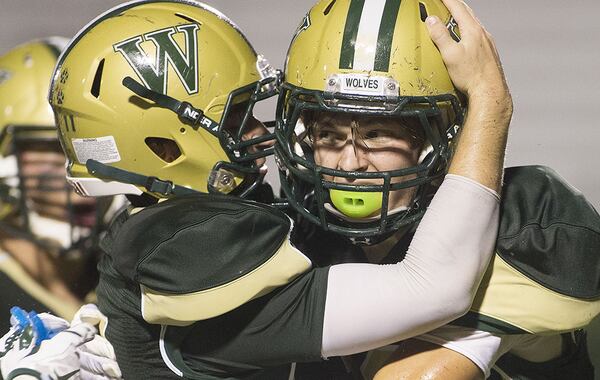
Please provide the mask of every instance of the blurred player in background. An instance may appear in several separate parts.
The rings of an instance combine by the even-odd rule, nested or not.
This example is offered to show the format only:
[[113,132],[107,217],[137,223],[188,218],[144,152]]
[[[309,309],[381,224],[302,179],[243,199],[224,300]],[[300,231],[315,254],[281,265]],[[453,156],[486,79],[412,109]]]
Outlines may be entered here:
[[0,331],[8,331],[9,309],[16,304],[28,310],[49,311],[69,320],[95,286],[98,277],[96,267],[99,252],[97,248],[98,239],[111,213],[109,209],[114,206],[112,196],[101,199],[85,198],[74,193],[66,182],[65,158],[58,141],[54,118],[47,97],[51,76],[58,57],[68,40],[60,36],[32,41],[20,45],[0,57],[0,293]]

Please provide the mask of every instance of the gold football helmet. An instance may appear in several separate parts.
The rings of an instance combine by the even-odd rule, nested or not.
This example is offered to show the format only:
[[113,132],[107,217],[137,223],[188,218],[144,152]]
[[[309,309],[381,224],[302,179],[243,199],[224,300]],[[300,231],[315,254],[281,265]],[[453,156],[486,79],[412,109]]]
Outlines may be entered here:
[[[445,22],[454,39],[460,39],[456,24],[441,0],[398,0],[376,1],[348,0],[320,0],[304,17],[290,45],[277,107],[276,158],[279,166],[282,190],[294,208],[307,219],[327,229],[353,237],[381,236],[418,220],[422,215],[432,192],[430,185],[445,172],[451,152],[451,141],[462,121],[463,112],[459,98],[439,52],[429,36],[425,23],[426,16],[435,15]],[[314,159],[311,133],[316,115],[325,113],[329,115],[344,114],[355,120],[367,117],[397,118],[404,124],[414,126],[414,133],[423,137],[422,151],[417,165],[388,171],[346,171],[319,165]],[[390,193],[409,188],[414,194],[411,203],[402,209],[388,210]],[[324,176],[350,179],[345,182],[326,180]]]
[[[47,100],[50,79],[58,57],[68,40],[61,37],[53,37],[25,43],[14,48],[0,57],[0,135],[2,139],[0,143],[1,151],[5,156],[9,151],[10,139],[6,139],[10,134],[9,126],[23,126],[54,127],[54,117],[50,106]],[[56,138],[56,133],[54,129],[54,133],[47,134],[48,137]]]
[[256,52],[236,25],[221,13],[203,4],[187,0],[129,2],[111,9],[91,22],[74,38],[57,64],[49,97],[60,131],[60,139],[68,160],[68,179],[82,195],[97,196],[111,194],[149,194],[157,198],[197,191],[227,193],[243,196],[260,183],[265,171],[254,161],[272,152],[272,148],[262,150],[255,147],[275,138],[271,134],[242,138],[257,122],[251,114],[255,103],[275,94],[278,75],[264,58]]
[[57,144],[57,135],[51,108],[47,100],[50,79],[58,57],[68,40],[61,37],[52,37],[44,39],[35,40],[20,45],[12,49],[0,57],[0,220],[5,221],[9,215],[16,218],[24,218],[19,224],[28,225],[28,220],[25,212],[19,213],[25,206],[25,201],[19,186],[23,183],[18,166],[17,153],[19,148],[33,141],[51,144]]

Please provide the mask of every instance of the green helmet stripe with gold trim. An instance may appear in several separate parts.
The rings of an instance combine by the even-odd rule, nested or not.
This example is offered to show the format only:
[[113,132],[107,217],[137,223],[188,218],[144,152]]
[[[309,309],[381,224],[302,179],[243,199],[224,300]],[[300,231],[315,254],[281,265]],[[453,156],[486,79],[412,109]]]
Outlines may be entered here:
[[374,70],[379,71],[388,71],[389,67],[390,58],[393,36],[401,0],[387,0],[385,6],[381,20],[376,49],[374,66]]
[[352,69],[354,60],[355,50],[355,44],[358,32],[359,25],[364,5],[364,0],[352,0],[350,4],[346,21],[342,43],[339,65],[340,69]]
[[[348,11],[341,48],[339,69],[369,70],[388,71],[393,37],[401,0],[371,0],[367,3],[363,0],[351,0]],[[356,49],[357,46],[372,46],[376,45],[376,51],[369,51],[365,49]]]

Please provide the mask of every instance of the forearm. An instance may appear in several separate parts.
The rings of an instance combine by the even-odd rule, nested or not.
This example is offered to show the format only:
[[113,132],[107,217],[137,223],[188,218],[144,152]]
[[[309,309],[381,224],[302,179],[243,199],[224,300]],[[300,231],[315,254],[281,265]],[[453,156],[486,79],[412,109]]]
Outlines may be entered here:
[[484,373],[469,358],[459,353],[432,343],[415,339],[410,339],[399,343],[398,347],[390,356],[384,366],[380,368],[372,378],[375,380],[420,380],[424,379],[433,380],[443,380],[447,379],[462,380],[480,380],[484,379]]

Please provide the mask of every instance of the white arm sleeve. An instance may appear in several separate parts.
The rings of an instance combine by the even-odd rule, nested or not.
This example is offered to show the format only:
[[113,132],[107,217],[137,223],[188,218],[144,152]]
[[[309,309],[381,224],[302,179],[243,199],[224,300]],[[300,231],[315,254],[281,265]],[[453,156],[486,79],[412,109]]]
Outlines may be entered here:
[[560,334],[544,336],[529,334],[520,334],[512,335],[496,334],[466,327],[446,325],[417,337],[417,339],[429,342],[457,352],[468,358],[481,369],[485,378],[489,378],[492,368],[498,359],[506,353],[510,352],[529,361],[539,363],[557,358],[562,353],[562,338]]
[[489,377],[492,367],[496,361],[521,339],[521,335],[498,335],[483,331],[463,327],[446,325],[441,327],[426,334],[421,335],[415,338],[444,347],[459,353],[471,360],[484,374],[484,378]]
[[499,221],[499,196],[493,191],[467,178],[455,175],[447,175],[434,197],[419,226],[403,261],[396,264],[386,265],[364,264],[344,264],[330,267],[326,299],[321,353],[323,357],[346,355],[369,350],[430,331],[466,313],[472,302],[476,290],[494,249]]

